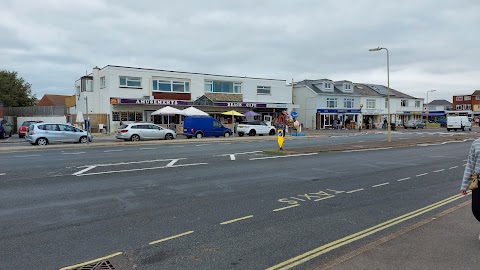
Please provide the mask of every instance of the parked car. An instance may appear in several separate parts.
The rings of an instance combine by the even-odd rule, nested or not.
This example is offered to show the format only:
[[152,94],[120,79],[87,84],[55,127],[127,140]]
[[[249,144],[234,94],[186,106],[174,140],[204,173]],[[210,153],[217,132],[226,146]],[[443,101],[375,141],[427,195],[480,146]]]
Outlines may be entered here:
[[52,123],[37,123],[30,125],[27,135],[25,136],[26,140],[32,144],[42,145],[46,145],[50,143],[62,142],[85,143],[93,140],[92,134],[88,132],[75,127],[68,124]]
[[219,121],[212,117],[208,116],[187,116],[184,120],[184,134],[187,138],[191,138],[194,136],[197,138],[208,137],[212,136],[217,137],[223,136],[228,137],[232,135],[232,130],[223,126]]
[[247,134],[250,136],[255,136],[256,134],[263,135],[275,135],[276,131],[275,127],[266,124],[265,122],[261,121],[254,121],[250,122],[244,122],[240,123],[237,127],[237,131],[239,136],[245,136],[243,135]]
[[472,129],[472,126],[471,119],[470,119],[466,116],[448,116],[447,119],[447,131],[454,130],[456,131],[460,129],[460,130],[464,131],[468,128],[471,132]]
[[441,118],[443,119],[438,119],[437,118],[436,123],[439,123],[441,127],[447,127],[447,119],[445,118]]
[[38,123],[42,123],[43,121],[38,120],[34,120],[32,121],[24,121],[20,127],[19,126],[18,132],[19,138],[21,138],[25,137],[28,131],[29,126],[32,124]]
[[404,125],[404,127],[405,129],[410,128],[414,129],[423,128],[421,129],[425,128],[425,123],[420,120],[408,120]]
[[5,119],[0,118],[0,139],[3,139],[7,137],[12,137],[12,125],[8,123]]
[[116,133],[116,138],[119,139],[135,141],[145,140],[152,139],[161,139],[170,140],[176,138],[176,132],[173,130],[164,128],[160,126],[150,123],[133,123],[131,124],[121,125],[118,129]]

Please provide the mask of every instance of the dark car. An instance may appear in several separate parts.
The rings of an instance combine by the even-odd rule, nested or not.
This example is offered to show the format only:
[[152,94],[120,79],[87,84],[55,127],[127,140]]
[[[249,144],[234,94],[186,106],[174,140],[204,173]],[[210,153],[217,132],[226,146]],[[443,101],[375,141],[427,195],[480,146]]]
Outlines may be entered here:
[[425,128],[425,123],[420,120],[410,120],[406,122],[404,126],[405,129],[409,128],[416,129],[421,128],[421,129]]
[[12,125],[8,123],[5,119],[0,118],[0,139],[3,139],[7,137],[12,137]]
[[44,121],[37,120],[33,120],[31,121],[24,121],[20,127],[19,126],[18,132],[19,138],[21,138],[25,137],[28,131],[28,127],[33,124],[37,123],[41,123]]

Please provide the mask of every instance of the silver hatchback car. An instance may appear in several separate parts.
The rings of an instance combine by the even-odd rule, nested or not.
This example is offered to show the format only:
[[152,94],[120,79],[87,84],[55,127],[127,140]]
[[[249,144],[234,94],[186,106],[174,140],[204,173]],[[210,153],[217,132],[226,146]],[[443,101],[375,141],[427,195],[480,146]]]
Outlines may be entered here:
[[46,145],[50,143],[61,142],[86,143],[93,140],[92,134],[88,132],[75,127],[68,124],[50,123],[37,123],[29,126],[28,132],[25,139],[32,144],[42,145]]
[[135,141],[151,139],[161,139],[170,140],[176,138],[176,132],[173,130],[164,128],[160,126],[154,124],[148,123],[133,123],[131,124],[121,125],[118,129],[116,133],[116,138],[119,139]]

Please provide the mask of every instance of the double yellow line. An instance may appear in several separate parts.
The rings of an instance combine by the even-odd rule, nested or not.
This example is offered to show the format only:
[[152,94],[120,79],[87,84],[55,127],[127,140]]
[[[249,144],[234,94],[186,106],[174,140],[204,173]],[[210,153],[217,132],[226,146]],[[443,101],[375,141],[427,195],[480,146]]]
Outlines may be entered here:
[[459,194],[417,210],[390,220],[367,229],[356,233],[335,241],[319,247],[297,256],[267,269],[268,270],[279,270],[290,269],[328,252],[348,244],[366,237],[375,233],[425,213],[462,198],[465,196]]

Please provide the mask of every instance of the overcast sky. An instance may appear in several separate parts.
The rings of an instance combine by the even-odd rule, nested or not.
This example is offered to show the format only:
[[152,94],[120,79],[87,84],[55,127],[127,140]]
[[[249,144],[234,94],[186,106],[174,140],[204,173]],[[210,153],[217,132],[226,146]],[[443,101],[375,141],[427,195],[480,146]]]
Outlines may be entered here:
[[480,88],[480,55],[478,51],[480,40],[480,0],[426,0],[382,1],[368,0],[332,1],[304,0],[238,1],[220,0],[192,1],[124,0],[90,0],[86,1],[64,0],[3,0],[0,12],[0,69],[16,71],[33,85],[32,90],[39,98],[45,94],[74,94],[74,81],[96,66],[119,65],[182,71],[271,78],[290,80],[317,79],[325,78],[387,85],[386,51],[368,52],[368,48],[385,47],[390,50],[390,79],[392,88],[420,98],[426,98],[426,92],[433,89],[438,91],[429,94],[429,99],[445,99],[451,101],[454,94],[469,94]]

